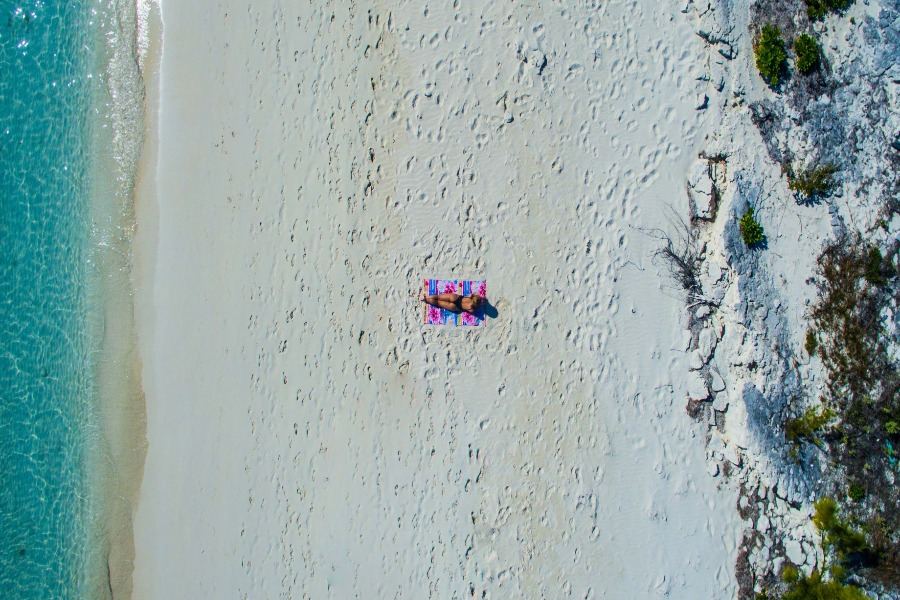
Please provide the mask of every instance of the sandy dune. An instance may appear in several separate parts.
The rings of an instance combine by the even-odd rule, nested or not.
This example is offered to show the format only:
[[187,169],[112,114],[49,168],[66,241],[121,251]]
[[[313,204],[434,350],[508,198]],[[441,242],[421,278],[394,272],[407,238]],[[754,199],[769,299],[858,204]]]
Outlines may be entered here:
[[[714,124],[695,108],[706,51],[679,5],[653,2],[518,3],[422,2],[361,3],[201,2],[162,2],[163,28],[155,199],[139,210],[141,257],[152,266],[143,284],[148,300],[139,304],[150,445],[136,523],[135,598],[728,598],[734,596],[734,555],[741,524],[734,509],[735,493],[707,476],[702,430],[684,414],[687,362],[681,298],[651,257],[657,243],[643,230],[667,226],[668,205],[682,205],[685,174]],[[422,276],[486,277],[498,315],[478,331],[422,327],[415,297]]]

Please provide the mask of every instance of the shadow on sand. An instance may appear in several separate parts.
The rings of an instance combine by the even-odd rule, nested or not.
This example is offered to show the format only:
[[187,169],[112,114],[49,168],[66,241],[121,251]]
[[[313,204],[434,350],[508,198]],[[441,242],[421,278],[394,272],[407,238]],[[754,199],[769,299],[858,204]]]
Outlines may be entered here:
[[490,303],[487,299],[484,299],[480,308],[478,316],[483,319],[489,318],[494,319],[499,315],[498,311],[494,305]]

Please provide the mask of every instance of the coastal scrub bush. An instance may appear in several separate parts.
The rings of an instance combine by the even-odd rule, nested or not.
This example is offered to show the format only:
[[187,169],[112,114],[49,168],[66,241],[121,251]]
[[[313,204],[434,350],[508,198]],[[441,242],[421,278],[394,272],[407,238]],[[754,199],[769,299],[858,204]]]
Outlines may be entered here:
[[673,224],[674,234],[669,234],[661,230],[656,232],[657,238],[664,243],[654,255],[664,261],[672,277],[682,288],[692,300],[700,299],[702,288],[699,282],[699,274],[701,263],[701,249],[697,242],[695,232],[687,222],[673,213]]
[[863,486],[857,483],[852,483],[848,488],[848,496],[852,501],[857,502],[861,501],[865,496],[865,490]]
[[786,68],[787,60],[787,53],[785,47],[785,43],[777,26],[770,24],[763,26],[754,45],[755,63],[763,79],[771,86],[777,86],[780,82]]
[[762,225],[755,219],[754,211],[753,207],[749,207],[739,220],[739,225],[741,236],[745,244],[749,247],[753,247],[762,243],[765,237]]
[[818,445],[822,444],[819,434],[834,417],[834,413],[827,408],[818,409],[814,407],[810,407],[804,411],[802,415],[798,417],[789,419],[785,423],[785,436],[787,440],[793,443],[797,443],[804,440]]
[[807,355],[811,357],[815,355],[818,343],[815,333],[813,329],[808,329],[806,333],[805,342],[804,346],[807,353]]
[[[834,415],[829,451],[839,473],[849,474],[851,483],[865,483],[865,495],[846,509],[864,527],[872,549],[866,552],[866,576],[888,585],[900,585],[900,523],[896,487],[897,459],[895,445],[899,442],[888,423],[900,421],[900,367],[896,353],[891,351],[891,337],[897,333],[882,314],[893,305],[900,282],[895,264],[900,246],[893,244],[886,255],[857,235],[843,237],[826,246],[818,260],[816,283],[818,298],[810,312],[818,341],[817,353],[826,371],[826,384],[822,402]],[[859,536],[849,535],[850,545],[844,537],[836,534],[831,536],[844,553],[859,540]],[[818,520],[827,528],[827,510]]]
[[874,285],[883,285],[886,281],[884,270],[883,258],[880,251],[876,246],[869,249],[866,263],[864,277],[866,281]]
[[830,12],[835,12],[846,9],[852,4],[852,0],[806,0],[807,10],[808,17],[812,20],[818,20],[824,18]]
[[805,198],[810,198],[825,195],[831,191],[834,185],[832,177],[837,171],[836,165],[826,163],[805,170],[799,173],[795,173],[788,169],[788,185],[790,189]]
[[833,549],[839,563],[845,562],[850,555],[870,552],[865,536],[861,531],[855,529],[845,520],[839,516],[837,503],[833,498],[825,497],[815,502],[815,512],[812,518],[814,524],[823,536],[823,547],[827,553],[829,549]]
[[[818,261],[818,274],[816,282],[820,297],[811,312],[820,342],[824,339],[828,343],[820,344],[818,352],[823,359],[829,375],[828,387],[837,404],[842,405],[855,399],[873,400],[878,387],[885,387],[885,398],[900,403],[897,394],[897,369],[887,348],[883,324],[880,313],[893,299],[889,283],[896,281],[897,275],[882,265],[889,262],[882,258],[880,250],[857,239],[851,240],[844,238],[826,247]],[[898,407],[889,404],[882,406],[893,414]]]
[[868,600],[868,596],[858,588],[833,579],[825,581],[819,571],[815,568],[809,576],[801,575],[793,566],[786,566],[782,572],[782,578],[787,584],[787,589],[781,598],[785,600]]
[[[868,596],[859,588],[847,581],[847,571],[844,565],[852,555],[870,551],[863,534],[839,516],[837,503],[831,498],[825,497],[815,503],[812,521],[821,533],[823,544],[824,563],[821,570],[816,567],[809,575],[805,575],[789,562],[781,569],[780,578],[784,584],[778,596],[781,600],[868,600]],[[757,600],[768,597],[768,590],[763,590],[762,596],[757,595]]]
[[814,37],[808,34],[801,34],[793,41],[793,46],[796,56],[796,64],[798,71],[804,74],[810,73],[817,69],[820,63],[821,50]]

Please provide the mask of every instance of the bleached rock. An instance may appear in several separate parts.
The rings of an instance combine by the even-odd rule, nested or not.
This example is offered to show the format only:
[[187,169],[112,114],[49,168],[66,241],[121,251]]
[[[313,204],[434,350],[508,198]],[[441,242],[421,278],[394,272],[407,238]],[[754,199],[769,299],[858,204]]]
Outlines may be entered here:
[[727,395],[723,394],[718,394],[713,402],[713,409],[722,412],[726,411],[728,408],[728,402]]
[[712,354],[717,344],[717,338],[715,332],[711,327],[706,327],[700,333],[698,339],[698,350],[704,362],[708,361]]
[[800,542],[792,538],[785,539],[784,545],[786,557],[793,563],[797,565],[803,565],[807,561]]
[[815,548],[810,544],[806,542],[802,542],[802,546],[805,557],[805,564],[811,567],[815,565],[817,560]]
[[721,375],[716,371],[710,371],[711,378],[710,387],[713,392],[720,392],[725,390],[726,386],[724,381]]
[[[695,213],[698,218],[705,219],[711,219],[714,215],[716,208],[715,204],[714,183],[710,175],[708,162],[704,160],[698,160],[693,163],[689,172],[688,183],[695,205]],[[706,107],[708,103],[708,97],[704,94],[702,97],[702,103],[697,106],[698,110]]]
[[692,333],[688,327],[689,323],[685,323],[685,327],[682,333],[682,344],[681,346],[685,352],[689,351],[691,346],[692,338]]
[[787,498],[787,489],[788,487],[787,480],[784,475],[785,474],[780,474],[777,483],[775,487],[775,493],[776,497],[786,501]]
[[692,370],[698,370],[702,368],[705,363],[704,359],[699,350],[696,350],[690,354],[689,367]]
[[780,573],[782,569],[784,562],[784,557],[776,557],[772,562],[772,568],[774,573]]
[[697,371],[691,373],[688,385],[687,393],[689,397],[694,400],[706,400],[710,395],[708,388],[702,378]]
[[721,268],[719,264],[714,260],[710,260],[707,264],[708,264],[708,271],[709,277],[712,282],[718,282],[721,278],[723,273]]
[[747,498],[747,497],[743,495],[739,497],[738,502],[738,507],[740,511],[745,511],[749,506],[749,502]]
[[727,460],[736,466],[741,466],[741,457],[740,452],[735,445],[732,444],[727,446],[723,454],[726,460]]

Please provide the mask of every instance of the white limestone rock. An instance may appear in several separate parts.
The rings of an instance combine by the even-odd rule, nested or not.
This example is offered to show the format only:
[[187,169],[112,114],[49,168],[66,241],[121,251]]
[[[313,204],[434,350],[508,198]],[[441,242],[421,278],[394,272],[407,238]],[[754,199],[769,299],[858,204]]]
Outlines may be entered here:
[[701,331],[698,337],[698,350],[704,362],[708,361],[715,349],[718,340],[717,339],[715,331],[710,326]]
[[723,412],[727,411],[728,407],[728,402],[727,395],[723,394],[718,394],[713,402],[713,409],[717,411]]
[[[688,183],[695,205],[695,212],[697,217],[704,219],[710,219],[714,216],[715,210],[714,183],[709,173],[709,165],[707,161],[698,158],[692,165],[689,172]],[[704,99],[707,103],[709,99],[704,96]]]
[[741,466],[741,455],[736,445],[730,444],[726,448],[723,454],[725,458],[730,462],[736,466]]
[[784,545],[786,557],[795,565],[803,565],[807,561],[800,542],[792,538],[785,539]]
[[711,379],[710,386],[712,391],[717,393],[725,390],[726,386],[724,381],[721,375],[716,371],[710,371]]
[[697,371],[692,371],[688,385],[687,393],[690,399],[695,400],[705,400],[709,398],[710,394],[705,382]]
[[705,363],[704,359],[699,350],[695,350],[690,354],[689,368],[692,370],[698,370],[702,368]]

